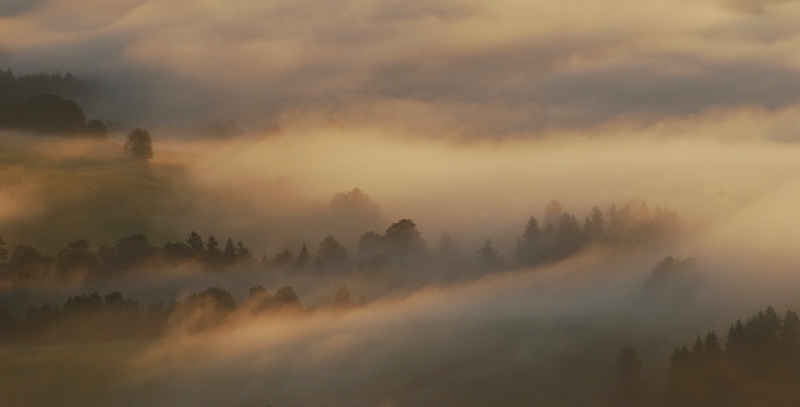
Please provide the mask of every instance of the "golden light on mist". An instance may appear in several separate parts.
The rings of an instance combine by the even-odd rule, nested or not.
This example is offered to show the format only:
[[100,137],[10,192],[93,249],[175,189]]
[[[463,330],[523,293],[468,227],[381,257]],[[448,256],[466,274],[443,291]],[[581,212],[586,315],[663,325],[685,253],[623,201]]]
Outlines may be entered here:
[[[613,203],[645,202],[651,205],[675,209],[692,225],[706,225],[733,216],[764,194],[795,180],[800,173],[795,157],[798,152],[794,145],[765,142],[755,138],[734,142],[723,141],[715,135],[744,125],[756,130],[759,126],[737,116],[721,123],[692,125],[688,131],[678,126],[668,130],[591,138],[579,137],[550,138],[511,142],[463,144],[437,140],[411,139],[373,130],[323,130],[258,140],[245,138],[230,142],[196,142],[174,146],[192,155],[189,166],[194,177],[200,183],[225,186],[241,191],[245,200],[249,190],[258,190],[260,185],[270,185],[279,180],[298,193],[326,203],[335,193],[358,187],[379,203],[385,220],[406,217],[416,219],[421,229],[434,238],[443,230],[465,231],[472,227],[493,229],[495,234],[515,225],[520,228],[527,216],[540,216],[549,201],[557,198],[572,212],[585,215],[595,204],[605,209]],[[679,132],[676,136],[664,136],[663,131]]]
[[[110,138],[76,141],[0,132],[0,234],[15,262],[0,259],[0,276],[17,276],[0,289],[19,290],[0,300],[34,316],[14,318],[0,313],[0,321],[35,321],[35,310],[18,301],[61,303],[67,290],[120,291],[139,302],[136,316],[170,315],[156,340],[127,344],[139,350],[123,355],[113,392],[126,405],[473,405],[543,405],[566,394],[563,405],[608,404],[617,353],[622,346],[638,347],[652,397],[663,390],[670,350],[708,328],[722,334],[730,322],[766,305],[798,307],[800,196],[800,0],[461,1],[439,0],[119,1],[11,0],[0,8],[0,80],[55,70],[59,81],[97,81],[80,102],[87,118],[99,118],[111,129]],[[131,161],[122,146],[129,131],[140,126],[152,134],[155,158]],[[413,257],[390,239],[389,227],[413,219]],[[212,300],[191,305],[191,296],[209,286],[226,301],[223,314]],[[267,295],[282,288],[294,294],[293,309]],[[79,273],[67,270],[70,255],[90,260]],[[227,253],[214,257],[212,233]],[[335,269],[325,250],[345,259]],[[523,235],[531,215],[541,223]],[[555,199],[562,209],[544,213]]]

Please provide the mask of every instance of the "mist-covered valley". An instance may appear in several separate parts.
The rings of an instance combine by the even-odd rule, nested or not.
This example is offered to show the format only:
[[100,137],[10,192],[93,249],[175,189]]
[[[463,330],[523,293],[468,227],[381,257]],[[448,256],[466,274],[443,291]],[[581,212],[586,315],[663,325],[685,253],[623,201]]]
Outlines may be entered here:
[[794,406],[800,403],[800,273],[798,195],[800,190],[797,1],[748,0],[567,2],[336,1],[250,2],[131,0],[109,3],[51,0],[13,0],[0,5],[0,404],[12,406],[610,406]]
[[[113,385],[90,397],[64,389],[78,403],[141,405],[440,405],[506,404],[581,405],[616,403],[615,362],[622,347],[635,347],[642,362],[643,404],[661,404],[672,349],[711,329],[724,336],[729,324],[771,304],[781,312],[797,308],[794,214],[791,203],[797,181],[794,146],[760,141],[724,142],[639,138],[620,150],[607,140],[575,138],[568,143],[540,140],[509,145],[464,145],[322,130],[318,133],[191,142],[155,138],[155,157],[146,164],[130,161],[113,135],[106,140],[33,139],[7,134],[5,176],[3,306],[7,309],[5,342],[9,368],[29,363],[24,350],[62,348],[81,355],[91,343],[139,343],[133,352],[107,362],[114,366]],[[67,363],[56,361],[47,386],[70,386],[69,369],[84,369],[82,356]],[[22,376],[28,391],[11,391],[20,405],[49,403],[29,389],[40,384],[34,371]],[[310,157],[305,168],[290,164],[289,155]],[[39,257],[32,261],[19,246],[32,248]],[[340,142],[343,154],[325,154]]]

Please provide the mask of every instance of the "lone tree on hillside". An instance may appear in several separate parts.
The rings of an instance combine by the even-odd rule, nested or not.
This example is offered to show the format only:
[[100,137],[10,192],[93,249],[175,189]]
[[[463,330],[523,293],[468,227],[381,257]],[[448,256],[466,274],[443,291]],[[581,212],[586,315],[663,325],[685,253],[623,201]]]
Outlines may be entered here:
[[149,132],[140,128],[136,128],[130,132],[124,145],[125,151],[131,158],[138,160],[145,161],[145,162],[153,157],[152,142]]

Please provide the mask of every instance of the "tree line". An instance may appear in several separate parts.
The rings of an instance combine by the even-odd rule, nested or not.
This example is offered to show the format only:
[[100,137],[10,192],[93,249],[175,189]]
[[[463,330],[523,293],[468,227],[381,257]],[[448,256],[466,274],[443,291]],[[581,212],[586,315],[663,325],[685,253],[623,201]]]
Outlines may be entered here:
[[59,72],[53,74],[43,73],[20,75],[15,75],[10,68],[4,71],[0,69],[0,103],[11,102],[23,102],[39,95],[50,94],[58,95],[64,98],[76,100],[82,103],[89,103],[99,97],[105,90],[106,86],[99,81],[80,78],[68,72],[63,75]]
[[78,135],[96,137],[105,137],[109,131],[103,121],[96,119],[88,120],[82,108],[74,101],[52,94],[44,94],[35,96],[23,102],[0,102],[0,130],[19,130],[48,135]]
[[331,235],[326,236],[318,247],[318,256],[312,264],[308,247],[304,244],[295,257],[287,247],[273,256],[262,255],[262,264],[270,269],[300,270],[314,269],[326,272],[380,270],[392,267],[405,268],[417,267],[442,268],[476,266],[479,271],[487,272],[516,267],[534,266],[563,260],[591,245],[613,247],[645,245],[675,235],[680,227],[677,212],[659,207],[652,212],[644,202],[635,212],[629,204],[618,209],[614,204],[605,213],[596,205],[581,224],[574,215],[564,211],[558,201],[554,200],[547,206],[543,223],[532,216],[528,219],[511,260],[503,259],[488,237],[483,246],[473,251],[471,258],[464,258],[450,235],[443,233],[437,248],[432,251],[428,249],[414,221],[409,219],[402,219],[391,224],[383,234],[372,231],[364,233],[359,239],[356,253],[352,255]]
[[[744,322],[740,319],[730,325],[724,342],[713,330],[703,337],[698,335],[690,347],[685,344],[675,348],[670,358],[662,403],[656,403],[668,407],[751,407],[756,406],[787,407],[800,405],[800,318],[796,312],[790,310],[781,318],[771,305],[763,311],[759,311]],[[620,353],[616,363],[615,397],[611,404],[626,407],[636,407],[655,404],[645,396],[641,364],[635,348],[627,346]]]
[[[48,345],[153,339],[175,332],[194,334],[216,327],[235,315],[266,315],[278,312],[310,312],[314,310],[302,305],[293,287],[281,287],[271,294],[261,285],[250,289],[245,300],[237,304],[231,293],[218,287],[211,287],[201,292],[191,294],[184,301],[174,301],[167,305],[162,301],[142,308],[136,300],[124,298],[119,291],[102,296],[96,292],[69,297],[61,307],[48,304],[38,307],[30,305],[23,316],[14,315],[8,309],[0,308],[0,345]],[[347,287],[343,286],[336,293],[328,307],[337,310],[344,310],[363,304],[365,299],[353,300]]]
[[619,209],[613,204],[605,214],[597,205],[593,207],[590,213],[581,224],[574,215],[562,210],[561,204],[554,199],[546,209],[543,225],[534,217],[529,217],[524,231],[518,241],[515,258],[519,264],[534,265],[565,259],[590,244],[610,246],[630,246],[647,244],[676,232],[679,226],[677,212],[657,206],[652,212],[645,202],[635,210],[628,204]]
[[6,243],[0,237],[0,285],[25,285],[34,284],[40,281],[68,281],[97,280],[139,271],[147,268],[178,265],[187,262],[196,262],[208,271],[221,272],[236,265],[251,262],[252,254],[240,239],[236,244],[230,237],[223,244],[210,234],[205,241],[199,233],[192,231],[184,241],[168,242],[160,248],[150,243],[145,235],[137,234],[121,238],[114,246],[103,244],[96,248],[92,247],[86,240],[78,240],[70,243],[54,256],[47,256],[31,246],[18,245],[12,250],[5,248]]
[[708,332],[703,339],[699,335],[690,348],[684,345],[675,349],[670,360],[665,397],[666,407],[724,406],[728,407],[749,406],[767,406],[776,407],[800,405],[800,319],[795,312],[789,311],[781,318],[772,307],[768,306],[766,310],[760,311],[745,321],[739,320],[729,326],[724,345],[714,331]]
[[[365,232],[359,239],[357,250],[353,255],[332,235],[325,236],[315,248],[315,258],[305,242],[296,255],[286,248],[271,256],[261,255],[261,265],[270,271],[309,272],[332,274],[351,272],[377,272],[388,269],[439,271],[473,271],[484,273],[518,267],[529,267],[563,260],[591,245],[615,247],[647,244],[669,236],[679,229],[677,213],[657,207],[652,214],[644,203],[634,214],[629,204],[618,210],[613,204],[605,214],[596,205],[580,227],[575,216],[562,210],[558,202],[553,200],[546,210],[543,228],[535,217],[530,217],[518,242],[512,260],[504,260],[488,238],[484,246],[465,255],[451,237],[443,232],[437,248],[429,250],[414,220],[402,219],[393,223],[381,234],[374,231]],[[114,246],[102,244],[95,249],[86,240],[76,240],[53,256],[46,256],[31,246],[19,245],[10,251],[0,237],[0,283],[25,284],[48,279],[70,281],[86,279],[100,279],[153,267],[168,267],[187,262],[199,262],[207,271],[220,272],[252,260],[253,254],[240,240],[236,242],[229,238],[223,243],[210,234],[206,240],[196,232],[190,232],[184,241],[168,242],[161,247],[153,246],[143,234],[122,237]]]
[[106,137],[108,130],[106,123],[97,119],[88,120],[83,110],[75,100],[90,101],[100,93],[102,86],[99,82],[80,79],[69,73],[63,76],[59,73],[53,74],[42,73],[17,76],[10,70],[0,71],[0,130],[19,130],[48,135],[79,135],[95,137]]

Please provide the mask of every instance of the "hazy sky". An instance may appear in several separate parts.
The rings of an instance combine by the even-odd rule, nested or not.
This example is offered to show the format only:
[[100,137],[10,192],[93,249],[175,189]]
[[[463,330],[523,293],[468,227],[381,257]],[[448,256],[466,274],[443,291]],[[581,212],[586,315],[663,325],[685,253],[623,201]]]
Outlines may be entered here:
[[[158,121],[236,120],[254,129],[276,121],[282,124],[298,121],[327,122],[331,117],[346,126],[379,123],[383,126],[405,127],[424,134],[478,137],[540,134],[562,130],[601,131],[661,122],[727,118],[733,114],[796,111],[800,93],[800,2],[789,0],[660,0],[562,1],[332,0],[224,1],[167,0],[5,0],[0,7],[0,65],[22,73],[59,70],[102,77],[139,102],[136,119]],[[779,134],[778,139],[795,139],[792,135]]]

